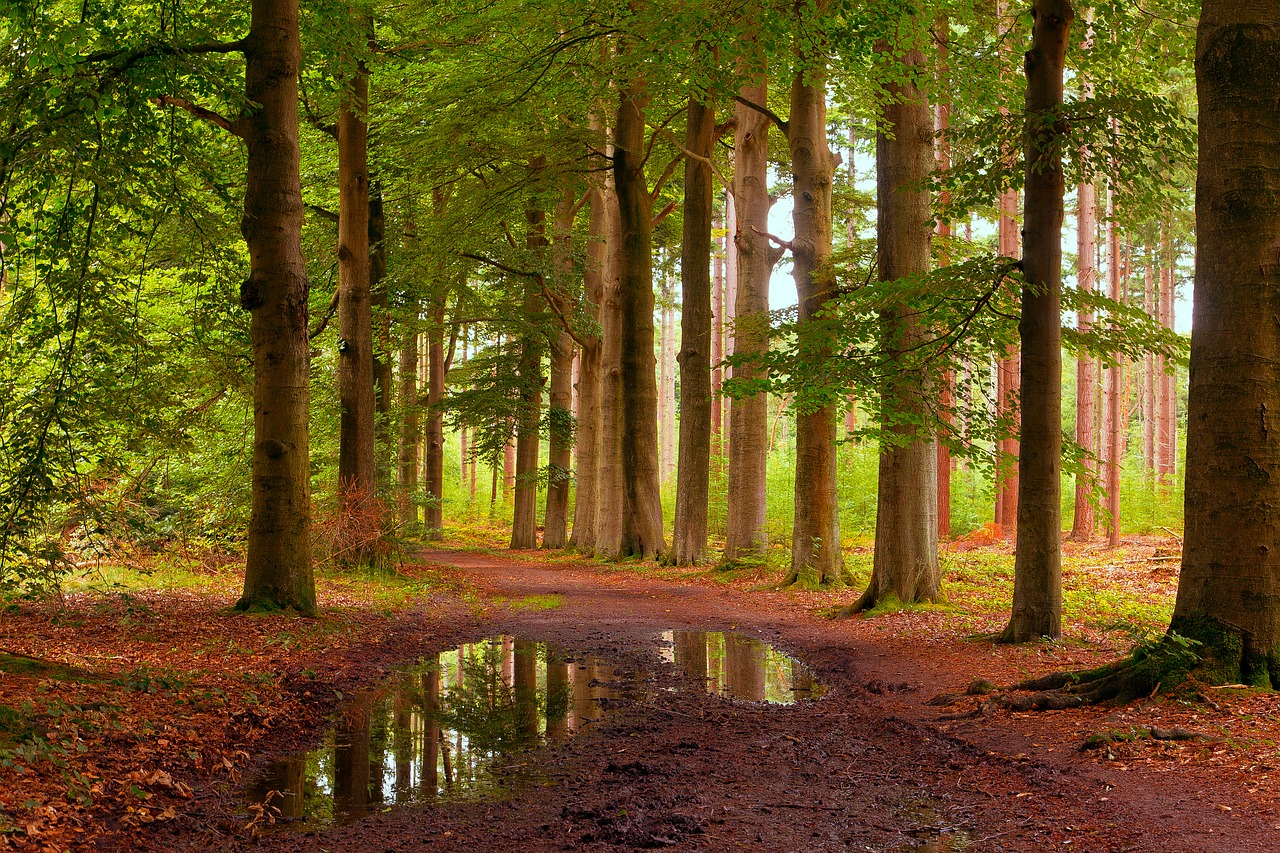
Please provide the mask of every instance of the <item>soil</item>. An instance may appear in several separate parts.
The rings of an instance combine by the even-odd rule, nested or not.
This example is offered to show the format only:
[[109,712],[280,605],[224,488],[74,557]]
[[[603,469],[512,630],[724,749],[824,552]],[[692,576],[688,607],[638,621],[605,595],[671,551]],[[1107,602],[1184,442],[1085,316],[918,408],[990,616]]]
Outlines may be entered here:
[[[99,763],[71,769],[101,778],[91,803],[56,802],[59,777],[36,774],[26,790],[14,779],[0,780],[0,811],[19,815],[22,796],[44,796],[48,812],[28,809],[27,829],[0,836],[16,849],[374,851],[428,848],[447,851],[678,849],[696,850],[1255,851],[1279,849],[1275,743],[1266,739],[1280,705],[1274,697],[1241,690],[1190,704],[1156,699],[1128,706],[1026,714],[981,709],[976,698],[945,707],[928,703],[981,677],[1001,684],[1068,666],[1096,664],[1116,652],[1105,648],[998,647],[933,631],[929,612],[834,622],[816,615],[812,596],[740,590],[707,580],[673,583],[640,573],[527,554],[506,555],[432,550],[417,559],[456,581],[457,590],[388,614],[350,607],[311,635],[285,617],[212,616],[212,595],[165,593],[140,604],[151,609],[144,625],[84,607],[74,625],[59,624],[34,607],[5,618],[0,643],[7,651],[101,669],[105,651],[131,637],[153,651],[115,655],[117,665],[162,661],[179,671],[205,671],[194,683],[140,691],[135,684],[108,700],[150,723],[146,731],[80,734]],[[238,784],[274,757],[313,742],[344,693],[374,682],[384,667],[500,632],[544,640],[658,674],[659,686],[681,677],[658,659],[654,635],[668,629],[732,630],[754,635],[805,662],[829,691],[823,699],[787,707],[735,703],[693,691],[655,690],[652,700],[610,717],[589,733],[541,751],[542,777],[497,800],[397,808],[353,824],[304,835],[246,821]],[[1136,739],[1082,751],[1087,735],[1154,727],[1182,727],[1203,736],[1191,741]],[[40,689],[80,707],[102,684],[44,681]],[[38,692],[31,676],[0,677],[0,703]],[[204,620],[205,645],[189,642],[192,620]],[[273,682],[251,685],[256,666],[278,673]],[[532,596],[556,606],[509,607]]]

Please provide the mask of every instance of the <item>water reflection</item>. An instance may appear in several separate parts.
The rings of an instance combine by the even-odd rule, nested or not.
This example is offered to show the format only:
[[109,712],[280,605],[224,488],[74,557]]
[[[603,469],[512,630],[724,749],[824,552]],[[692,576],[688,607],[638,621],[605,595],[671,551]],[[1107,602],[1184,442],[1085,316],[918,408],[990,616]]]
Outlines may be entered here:
[[789,704],[799,700],[818,698],[825,694],[825,688],[815,682],[811,671],[800,662],[780,651],[746,635],[728,632],[668,631],[664,635],[664,657],[692,679],[703,681],[710,693],[742,701]]
[[510,782],[519,769],[506,766],[505,758],[546,741],[561,741],[606,716],[609,711],[636,700],[646,674],[627,673],[590,655],[572,656],[556,646],[506,636],[466,645],[402,669],[380,686],[352,697],[341,708],[320,749],[274,762],[248,789],[250,802],[270,800],[284,822],[317,825],[356,820],[386,805],[418,803],[500,787]]

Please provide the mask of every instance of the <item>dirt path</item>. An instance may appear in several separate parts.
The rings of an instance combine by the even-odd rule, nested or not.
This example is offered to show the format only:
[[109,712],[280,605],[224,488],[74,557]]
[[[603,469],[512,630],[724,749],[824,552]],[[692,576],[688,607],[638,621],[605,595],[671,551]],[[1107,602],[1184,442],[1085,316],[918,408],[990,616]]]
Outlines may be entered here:
[[[652,700],[604,723],[595,732],[546,749],[548,784],[529,787],[502,801],[399,809],[315,836],[273,835],[261,842],[266,849],[310,851],[435,849],[467,851],[644,849],[766,850],[1255,851],[1280,849],[1275,804],[1251,793],[1248,776],[1148,759],[1109,765],[1078,749],[1082,722],[1069,712],[1035,715],[996,714],[971,721],[945,722],[927,700],[941,692],[963,689],[971,672],[989,669],[994,680],[1011,677],[1010,665],[981,643],[946,649],[901,640],[861,620],[837,623],[818,620],[784,594],[735,593],[710,585],[675,585],[632,574],[449,551],[427,551],[421,560],[455,568],[486,594],[513,599],[557,594],[562,604],[547,610],[490,609],[472,629],[478,637],[506,632],[599,654],[674,681],[676,675],[659,662],[654,637],[664,629],[742,630],[805,660],[831,691],[823,700],[790,707],[736,705],[708,695],[657,690]],[[407,657],[452,638],[421,638],[424,649],[405,649]]]

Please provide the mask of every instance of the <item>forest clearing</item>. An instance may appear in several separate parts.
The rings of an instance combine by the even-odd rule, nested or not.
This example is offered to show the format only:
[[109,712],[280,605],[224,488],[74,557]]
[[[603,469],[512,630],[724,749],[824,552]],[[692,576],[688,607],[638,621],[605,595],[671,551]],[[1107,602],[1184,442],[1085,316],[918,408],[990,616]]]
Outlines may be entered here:
[[595,0],[246,0],[0,0],[0,846],[14,850],[267,849],[1276,850],[1280,672],[1280,174],[1280,2],[1253,0]]
[[[232,569],[157,569],[129,592],[76,592],[59,608],[26,605],[6,617],[0,643],[9,650],[66,661],[75,671],[20,674],[5,666],[0,704],[38,706],[50,751],[0,785],[0,808],[22,822],[5,835],[21,849],[467,849],[1046,850],[1264,850],[1275,832],[1280,699],[1267,692],[1234,687],[1174,698],[1159,695],[1125,706],[1027,714],[998,708],[965,720],[980,696],[944,707],[929,702],[982,678],[1005,684],[1056,669],[1089,667],[1126,652],[1140,633],[1160,630],[1176,579],[1163,557],[1177,540],[1136,538],[1119,550],[1070,548],[1066,639],[1053,645],[1001,646],[975,637],[998,628],[1012,562],[1006,546],[947,552],[952,580],[948,604],[832,623],[825,615],[845,598],[831,593],[759,589],[759,578],[631,565],[618,568],[522,551],[424,551],[394,580],[331,575],[319,578],[320,618],[230,615],[239,580]],[[660,690],[578,737],[498,760],[535,763],[538,773],[495,796],[457,796],[396,808],[405,782],[389,769],[351,821],[295,827],[245,794],[272,759],[315,744],[344,701],[380,682],[389,668],[466,641],[505,632],[606,655],[667,687],[677,681],[654,645],[662,630],[738,630],[781,647],[808,664],[829,693],[792,708]]]

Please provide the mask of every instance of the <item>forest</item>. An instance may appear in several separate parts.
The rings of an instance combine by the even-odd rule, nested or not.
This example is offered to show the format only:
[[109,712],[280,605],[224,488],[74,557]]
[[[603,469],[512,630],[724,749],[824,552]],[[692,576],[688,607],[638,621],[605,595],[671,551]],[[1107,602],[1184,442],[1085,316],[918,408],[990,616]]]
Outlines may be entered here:
[[1280,815],[1280,443],[1270,442],[1280,383],[1280,5],[1256,0],[402,0],[0,0],[0,847],[4,849],[553,850],[1269,850]]

